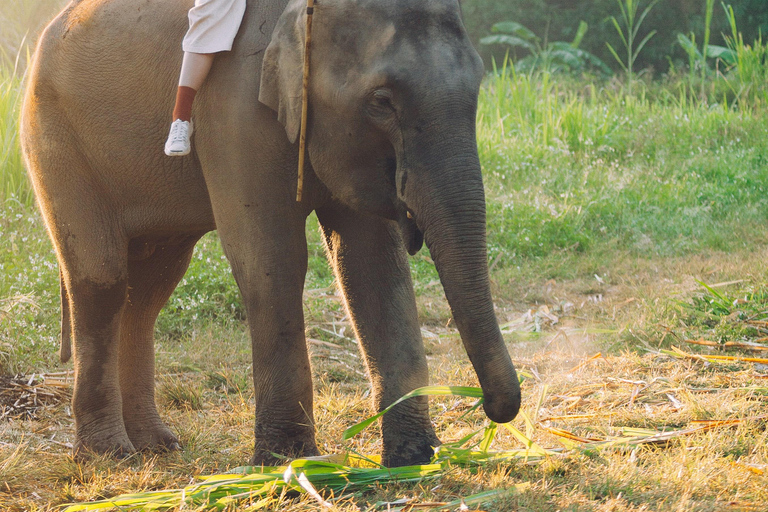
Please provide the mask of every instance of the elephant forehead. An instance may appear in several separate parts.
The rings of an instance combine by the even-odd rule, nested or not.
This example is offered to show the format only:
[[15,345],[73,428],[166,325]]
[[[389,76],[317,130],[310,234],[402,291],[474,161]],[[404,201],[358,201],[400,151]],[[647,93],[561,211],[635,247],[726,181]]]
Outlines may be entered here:
[[394,23],[390,22],[362,27],[351,26],[345,22],[340,23],[338,19],[327,19],[317,18],[326,28],[322,32],[318,31],[317,42],[313,47],[312,60],[318,63],[318,67],[329,67],[329,71],[339,79],[349,82],[358,79],[363,75],[371,73],[372,68],[379,67],[383,57],[395,43],[399,33]]
[[375,30],[366,37],[361,45],[356,49],[355,62],[359,68],[370,67],[370,65],[380,61],[394,43],[397,35],[397,29],[393,23],[389,23],[384,26]]
[[320,81],[332,87],[325,92],[337,98],[347,88],[362,90],[391,83],[411,83],[429,75],[434,80],[463,81],[454,75],[457,69],[476,70],[475,54],[463,30],[457,8],[451,1],[415,0],[404,2],[397,0],[370,2],[366,0],[328,0],[316,11],[317,33],[317,44],[313,46],[312,61],[316,64],[315,71]]
[[345,52],[354,52],[356,57],[369,57],[371,52],[383,51],[394,42],[409,39],[428,44],[434,43],[438,39],[445,41],[460,38],[464,35],[458,5],[454,2],[443,0],[375,0],[332,0],[317,4],[315,22],[323,28],[318,27],[332,42],[336,49]]
[[378,54],[382,54],[393,42],[397,31],[395,25],[392,23],[388,23],[376,34],[373,35],[367,46],[366,57],[374,57]]
[[358,9],[366,11],[370,13],[376,12],[378,16],[398,16],[403,14],[410,15],[416,13],[421,13],[434,15],[457,11],[459,8],[458,0],[338,0],[338,4],[344,9]]

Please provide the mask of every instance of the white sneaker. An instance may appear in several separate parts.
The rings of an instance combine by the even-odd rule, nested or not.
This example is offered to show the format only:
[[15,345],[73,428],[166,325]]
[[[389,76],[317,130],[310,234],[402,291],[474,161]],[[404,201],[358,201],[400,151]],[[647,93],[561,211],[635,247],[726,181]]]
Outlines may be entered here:
[[172,123],[168,139],[165,144],[165,154],[168,156],[184,156],[189,154],[191,150],[191,141],[190,139],[194,129],[192,121],[184,121],[177,119]]

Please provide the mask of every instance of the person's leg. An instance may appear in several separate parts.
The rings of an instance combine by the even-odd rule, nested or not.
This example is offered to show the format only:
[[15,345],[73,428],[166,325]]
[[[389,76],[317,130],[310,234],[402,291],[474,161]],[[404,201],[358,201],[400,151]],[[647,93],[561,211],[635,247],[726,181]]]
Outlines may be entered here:
[[188,122],[191,118],[192,103],[195,95],[205,81],[213,62],[215,54],[204,54],[188,52],[184,52],[176,103],[172,121],[179,119]]
[[184,52],[182,66],[170,133],[165,146],[165,153],[169,156],[183,156],[188,154],[191,148],[190,139],[193,130],[191,120],[192,107],[196,93],[205,81],[214,60],[214,53],[204,54],[188,52]]

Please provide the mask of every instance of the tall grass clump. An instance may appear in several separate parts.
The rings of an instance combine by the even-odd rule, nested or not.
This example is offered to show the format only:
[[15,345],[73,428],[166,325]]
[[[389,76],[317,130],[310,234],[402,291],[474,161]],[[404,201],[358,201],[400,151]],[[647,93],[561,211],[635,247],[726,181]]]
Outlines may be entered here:
[[660,0],[651,0],[650,4],[638,15],[640,0],[616,0],[621,12],[621,25],[615,16],[610,18],[626,52],[626,57],[620,57],[618,52],[610,44],[606,43],[609,50],[621,67],[627,73],[628,87],[628,93],[632,94],[634,75],[634,65],[640,52],[650,39],[656,34],[656,30],[651,30],[638,44],[637,39],[640,28],[649,13]]
[[733,63],[733,53],[730,49],[723,47],[709,44],[711,36],[711,26],[714,8],[714,0],[706,0],[705,11],[705,19],[703,39],[701,50],[699,50],[696,44],[696,35],[692,32],[687,36],[681,33],[677,35],[678,43],[684,50],[688,56],[688,81],[692,93],[694,89],[696,79],[695,74],[697,70],[701,74],[698,78],[700,90],[699,96],[702,101],[706,101],[706,88],[708,75],[712,72],[709,68],[707,58],[713,58],[729,65]]
[[[709,44],[714,4],[714,0],[706,0],[705,25],[701,50],[697,47],[695,34],[678,34],[678,43],[688,55],[688,92],[698,101],[708,105],[719,104],[726,104],[733,107],[751,109],[765,104],[768,97],[766,82],[768,78],[768,44],[763,43],[762,34],[749,45],[737,27],[735,14],[732,6],[722,3],[729,29],[729,34],[723,34],[726,46],[721,46]],[[674,76],[678,73],[674,68],[669,75]],[[676,85],[681,88],[685,84],[681,82]],[[713,71],[710,62],[715,66]]]
[[2,142],[0,150],[0,203],[10,198],[14,198],[26,205],[31,205],[34,201],[32,192],[27,178],[19,145],[18,134],[18,117],[22,94],[22,78],[19,73],[20,57],[12,61],[0,54],[0,141]]
[[536,73],[518,73],[514,65],[507,60],[498,68],[494,62],[493,70],[481,91],[478,112],[479,148],[482,156],[488,157],[509,137],[520,138],[525,145],[544,155],[553,147],[560,147],[569,151],[580,151],[589,147],[602,146],[609,141],[611,134],[616,128],[617,117],[606,110],[610,105],[599,106],[596,86],[588,81],[581,92],[570,86],[575,81],[566,77],[557,78],[547,71]]
[[18,117],[22,94],[22,84],[31,49],[44,25],[66,4],[68,0],[3,0],[0,4],[0,143],[0,204],[10,198],[14,198],[26,206],[32,206],[34,197],[25,172],[18,141]]
[[768,105],[768,89],[765,84],[768,79],[768,43],[763,42],[762,35],[750,45],[744,42],[742,34],[738,31],[733,6],[723,4],[731,31],[730,36],[726,36],[726,43],[735,55],[735,65],[731,74],[736,76],[734,91],[737,100],[740,105],[758,101]]

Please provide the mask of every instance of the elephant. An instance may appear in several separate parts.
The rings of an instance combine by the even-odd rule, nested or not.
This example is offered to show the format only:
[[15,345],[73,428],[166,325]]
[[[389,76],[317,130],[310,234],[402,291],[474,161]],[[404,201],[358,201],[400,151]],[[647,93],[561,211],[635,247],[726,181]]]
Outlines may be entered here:
[[[99,453],[123,456],[142,450],[180,449],[179,440],[159,416],[154,397],[154,323],[188,266],[197,240],[205,233],[216,229],[243,300],[252,341],[255,405],[253,464],[274,464],[278,456],[317,456],[313,413],[313,389],[302,304],[307,262],[306,220],[314,212],[371,381],[373,406],[379,411],[409,391],[428,384],[428,371],[408,259],[427,243],[454,320],[482,388],[485,414],[496,423],[513,420],[520,407],[520,385],[494,311],[487,262],[485,197],[475,131],[477,103],[484,68],[463,27],[459,0],[319,0],[313,11],[303,196],[296,199],[307,0],[250,0],[232,51],[219,54],[195,104],[193,152],[185,157],[167,158],[162,151],[182,56],[180,45],[192,0],[73,0],[43,31],[30,66],[21,117],[22,146],[34,190],[59,263],[61,283],[62,361],[73,355],[75,377],[72,402],[76,454]],[[440,442],[431,424],[426,397],[405,400],[382,418],[382,464],[396,466],[427,462]]]

